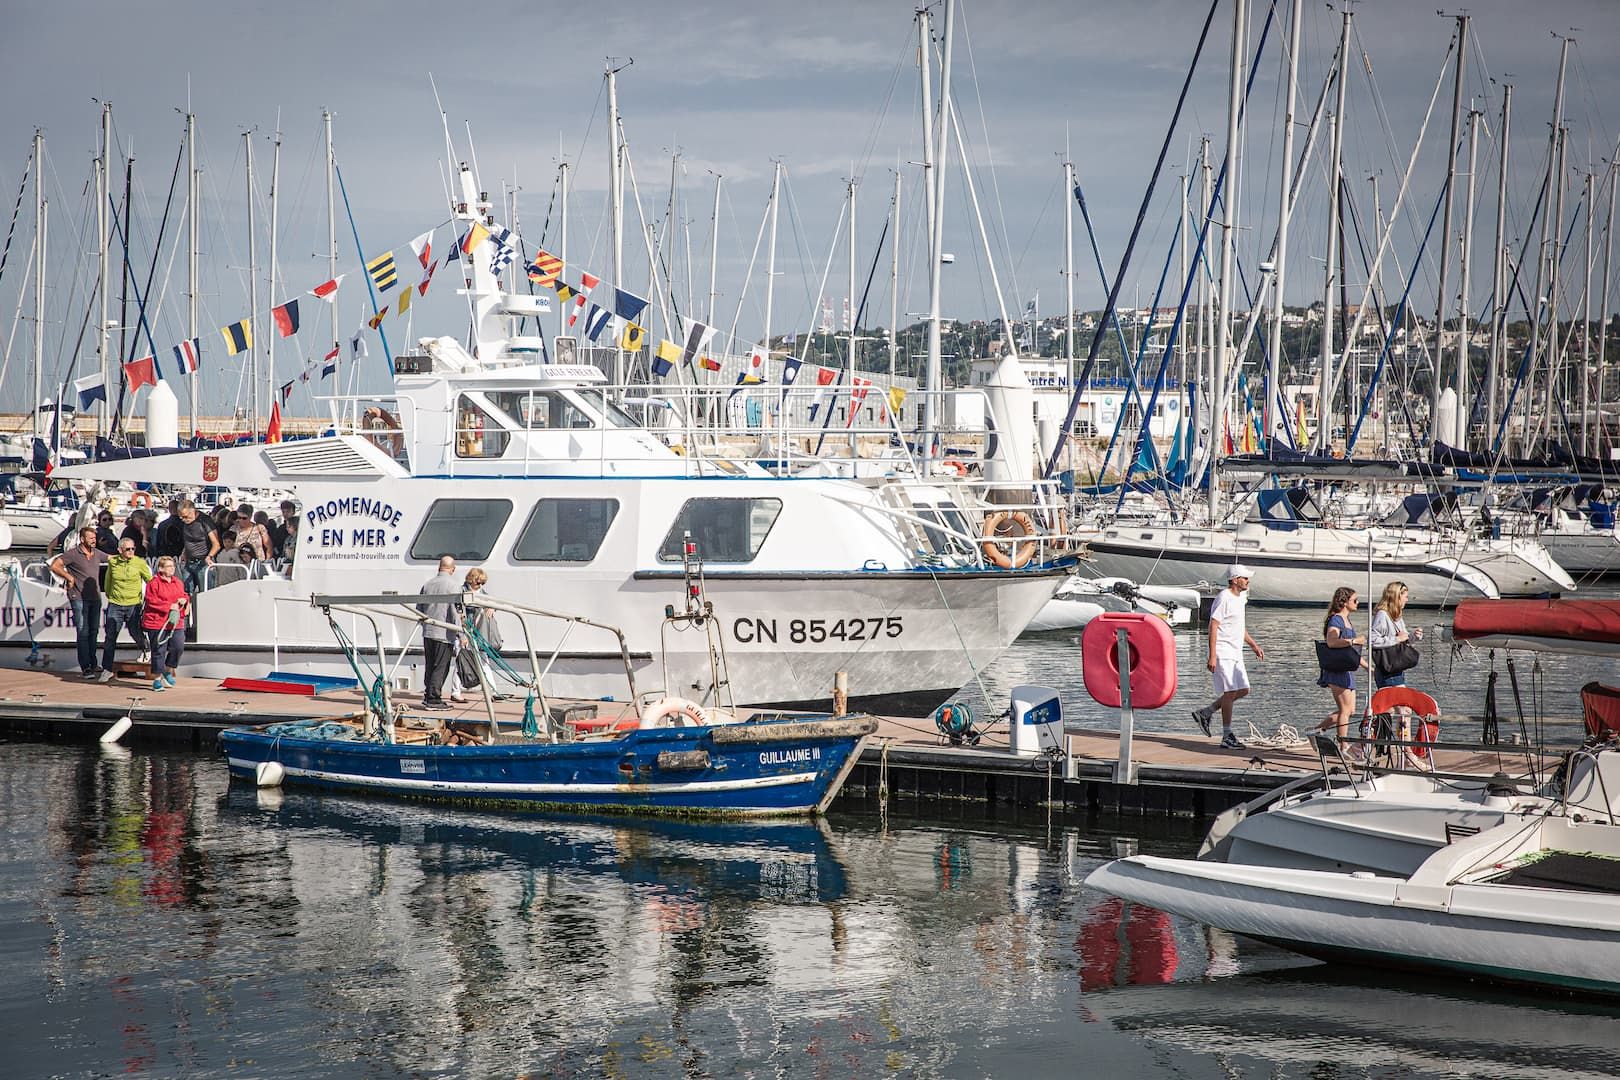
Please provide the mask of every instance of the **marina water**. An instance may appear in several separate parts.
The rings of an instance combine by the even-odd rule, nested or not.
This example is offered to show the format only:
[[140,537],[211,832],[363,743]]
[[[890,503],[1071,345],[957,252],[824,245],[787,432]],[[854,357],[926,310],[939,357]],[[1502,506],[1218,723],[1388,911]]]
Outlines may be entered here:
[[1620,1073],[1620,1019],[1575,1001],[1509,996],[1473,986],[1355,975],[1087,891],[1078,882],[1119,850],[1189,855],[1200,831],[1185,821],[1059,818],[965,804],[839,804],[826,822],[706,823],[517,816],[299,792],[263,793],[229,780],[216,755],[0,742],[0,826],[7,837],[0,883],[0,1019],[7,1076],[159,1075],[164,1076],[1020,1076],[1582,1076]]

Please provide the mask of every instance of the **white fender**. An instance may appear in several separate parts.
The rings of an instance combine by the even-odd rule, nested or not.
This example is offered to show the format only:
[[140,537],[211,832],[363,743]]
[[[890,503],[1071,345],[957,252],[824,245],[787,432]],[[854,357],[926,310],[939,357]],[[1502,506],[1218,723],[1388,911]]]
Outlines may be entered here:
[[285,776],[284,768],[279,762],[271,761],[258,763],[255,772],[255,780],[258,787],[263,788],[275,788],[281,785]]

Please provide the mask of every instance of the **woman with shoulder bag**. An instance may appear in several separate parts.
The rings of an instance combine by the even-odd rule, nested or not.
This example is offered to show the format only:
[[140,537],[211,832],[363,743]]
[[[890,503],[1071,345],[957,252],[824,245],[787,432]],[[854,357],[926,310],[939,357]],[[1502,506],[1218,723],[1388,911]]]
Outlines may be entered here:
[[1421,639],[1421,627],[1409,633],[1402,616],[1409,597],[1409,589],[1403,582],[1391,581],[1385,588],[1375,610],[1369,632],[1369,643],[1373,653],[1373,668],[1375,688],[1406,685],[1405,671],[1417,665],[1420,656],[1413,642]]
[[1317,643],[1320,672],[1318,685],[1329,689],[1334,701],[1334,711],[1318,726],[1318,730],[1335,729],[1341,742],[1348,734],[1350,718],[1355,706],[1355,670],[1366,665],[1355,639],[1356,633],[1349,618],[1358,606],[1357,592],[1349,587],[1339,587],[1334,593],[1324,625],[1323,639]]

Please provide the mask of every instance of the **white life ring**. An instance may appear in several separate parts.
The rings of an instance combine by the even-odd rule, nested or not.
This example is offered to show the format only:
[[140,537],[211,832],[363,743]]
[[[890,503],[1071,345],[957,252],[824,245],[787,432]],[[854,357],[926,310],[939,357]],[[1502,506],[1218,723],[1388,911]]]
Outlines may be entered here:
[[710,723],[707,713],[701,705],[688,699],[677,697],[667,697],[647,707],[642,715],[638,727],[643,730],[661,727],[684,726],[706,726]]

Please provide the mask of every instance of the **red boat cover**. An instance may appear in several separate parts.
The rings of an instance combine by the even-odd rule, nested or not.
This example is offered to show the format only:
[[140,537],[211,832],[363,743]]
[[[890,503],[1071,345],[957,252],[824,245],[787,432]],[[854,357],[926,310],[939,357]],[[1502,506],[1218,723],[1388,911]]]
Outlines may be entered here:
[[1620,646],[1620,600],[1518,600],[1470,599],[1459,602],[1455,612],[1453,632],[1456,640],[1463,641],[1489,637],[1505,637],[1517,639],[1537,639]]

